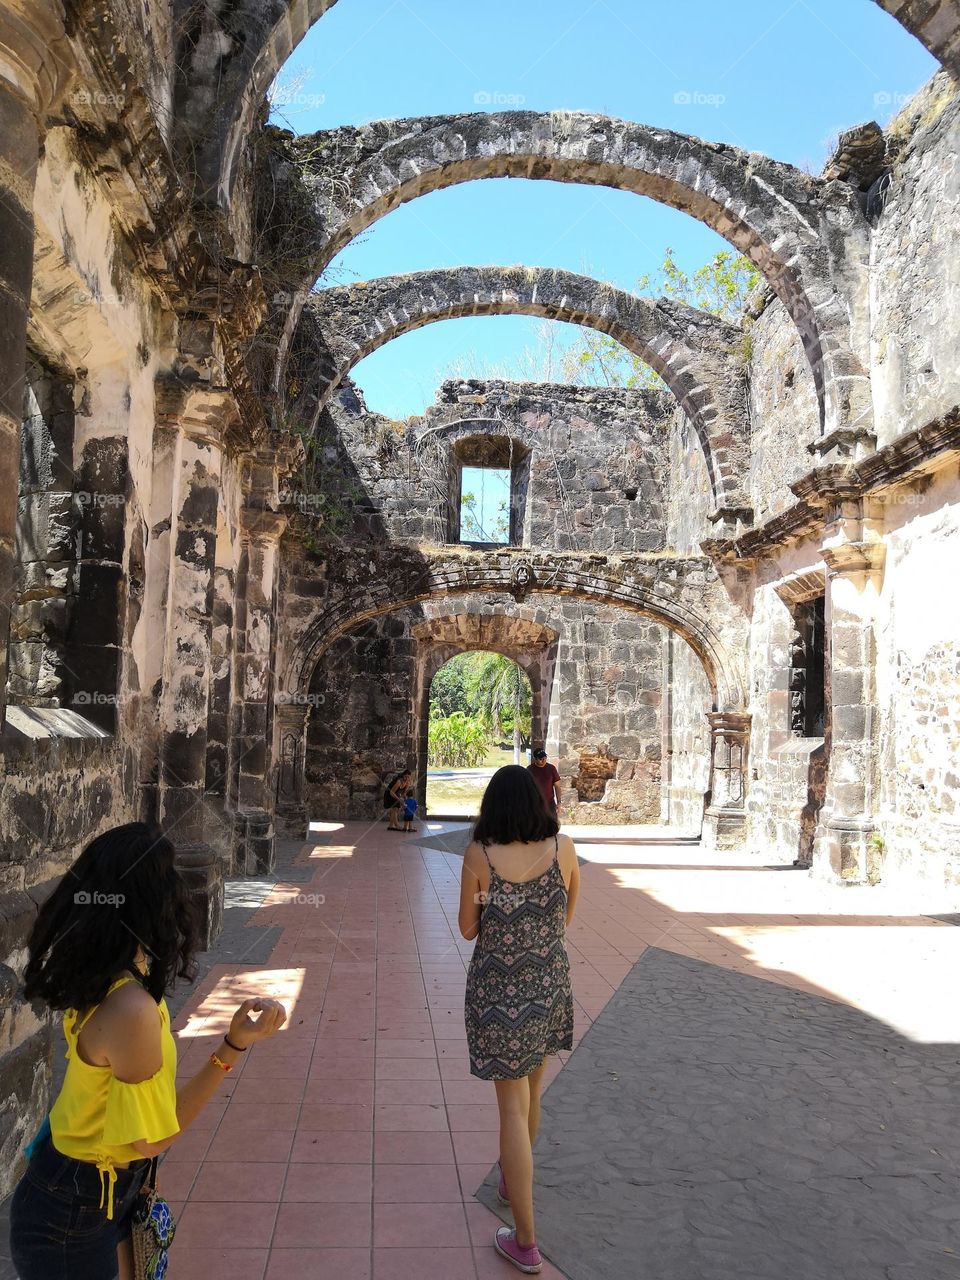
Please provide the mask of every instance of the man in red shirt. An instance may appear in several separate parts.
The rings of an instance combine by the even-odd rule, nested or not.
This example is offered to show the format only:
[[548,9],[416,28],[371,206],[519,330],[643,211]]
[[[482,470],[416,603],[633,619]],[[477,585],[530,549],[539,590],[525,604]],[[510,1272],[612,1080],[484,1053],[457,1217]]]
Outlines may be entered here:
[[547,761],[547,752],[541,747],[533,751],[532,764],[528,767],[543,796],[545,804],[549,812],[556,818],[561,799],[560,776],[555,766]]

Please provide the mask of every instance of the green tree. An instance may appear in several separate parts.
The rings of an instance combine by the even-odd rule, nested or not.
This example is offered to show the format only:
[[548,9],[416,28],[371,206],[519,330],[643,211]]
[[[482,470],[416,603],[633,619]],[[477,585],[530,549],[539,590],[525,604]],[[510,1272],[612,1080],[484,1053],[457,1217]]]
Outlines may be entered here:
[[[748,296],[760,280],[760,273],[749,258],[722,250],[690,275],[677,264],[672,248],[668,247],[658,273],[645,275],[637,282],[636,291],[641,296],[666,296],[733,323],[742,321]],[[592,384],[638,388],[661,388],[665,385],[659,375],[642,360],[622,346],[616,339],[594,330],[581,329],[579,339],[566,353],[563,367],[565,380],[577,383],[587,380]]]
[[487,725],[480,718],[457,711],[446,717],[431,717],[428,729],[428,762],[431,767],[450,768],[476,768],[483,760],[491,747]]
[[500,654],[489,654],[479,667],[468,687],[468,692],[481,719],[489,726],[492,733],[513,735],[514,763],[520,764],[523,739],[530,739],[532,715],[532,694],[529,681],[517,663]]
[[468,712],[467,689],[467,669],[465,663],[458,657],[444,664],[435,675],[430,690],[430,713],[432,719],[446,717],[457,711]]
[[498,505],[492,527],[486,530],[483,525],[476,496],[471,492],[464,492],[461,498],[461,538],[466,541],[495,543],[506,542],[509,537],[509,517],[506,500],[501,501]]

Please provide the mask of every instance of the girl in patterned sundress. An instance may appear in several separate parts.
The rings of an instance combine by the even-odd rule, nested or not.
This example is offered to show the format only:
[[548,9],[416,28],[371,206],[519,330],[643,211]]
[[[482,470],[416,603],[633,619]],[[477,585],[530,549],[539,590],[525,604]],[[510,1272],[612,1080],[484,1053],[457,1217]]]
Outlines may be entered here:
[[499,1228],[494,1242],[499,1253],[523,1272],[539,1273],[542,1263],[534,1233],[532,1148],[539,1124],[542,1078],[548,1055],[572,1048],[573,1005],[564,929],[573,917],[579,886],[579,866],[572,840],[559,832],[528,769],[506,765],[493,776],[484,794],[473,841],[465,851],[458,925],[464,938],[477,940],[466,978],[465,1015],[471,1074],[495,1083],[500,1119],[500,1200],[511,1205],[516,1229]]

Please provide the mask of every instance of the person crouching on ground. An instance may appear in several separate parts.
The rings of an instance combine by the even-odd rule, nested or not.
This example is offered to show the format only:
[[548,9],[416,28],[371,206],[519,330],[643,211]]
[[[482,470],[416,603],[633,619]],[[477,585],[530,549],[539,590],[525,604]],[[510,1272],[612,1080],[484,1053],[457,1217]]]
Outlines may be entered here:
[[28,1151],[29,1163],[11,1202],[11,1258],[21,1280],[132,1280],[131,1223],[135,1204],[154,1157],[167,1150],[197,1117],[250,1045],[279,1031],[287,1016],[282,1004],[268,998],[244,1000],[206,1064],[178,1090],[175,1083],[177,1052],[164,997],[179,976],[191,981],[199,939],[195,907],[174,862],[174,845],[154,827],[133,822],[107,831],[89,844],[40,909],[30,940],[24,994],[62,1012],[68,1062],[64,1082],[48,1117]]
[[500,1200],[512,1209],[516,1229],[498,1228],[494,1244],[500,1254],[524,1273],[540,1273],[542,1262],[535,1240],[532,1148],[539,1128],[541,1087],[547,1056],[573,1047],[573,1000],[564,931],[573,917],[579,890],[579,865],[572,839],[558,833],[557,818],[547,811],[541,792],[527,768],[515,764],[497,770],[484,793],[472,841],[464,854],[458,926],[464,939],[477,939],[466,979],[465,1014],[471,1075],[495,1082],[500,1122]]
[[388,818],[388,830],[402,830],[400,823],[401,814],[403,809],[405,793],[409,789],[412,778],[412,771],[406,770],[395,775],[385,789],[383,800],[383,806]]
[[407,790],[404,802],[404,815],[403,832],[413,832],[417,829],[413,827],[413,822],[417,809],[417,802],[413,788]]

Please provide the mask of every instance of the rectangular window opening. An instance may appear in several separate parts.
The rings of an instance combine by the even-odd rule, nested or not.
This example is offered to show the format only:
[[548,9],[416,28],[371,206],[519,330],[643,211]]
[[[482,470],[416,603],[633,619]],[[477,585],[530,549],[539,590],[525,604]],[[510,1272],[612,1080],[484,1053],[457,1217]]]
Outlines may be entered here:
[[792,610],[794,633],[791,658],[790,691],[791,731],[796,737],[817,738],[824,736],[826,691],[825,597],[821,595],[795,605]]
[[510,468],[463,466],[461,470],[460,505],[460,542],[493,545],[509,545],[511,541],[511,472]]

